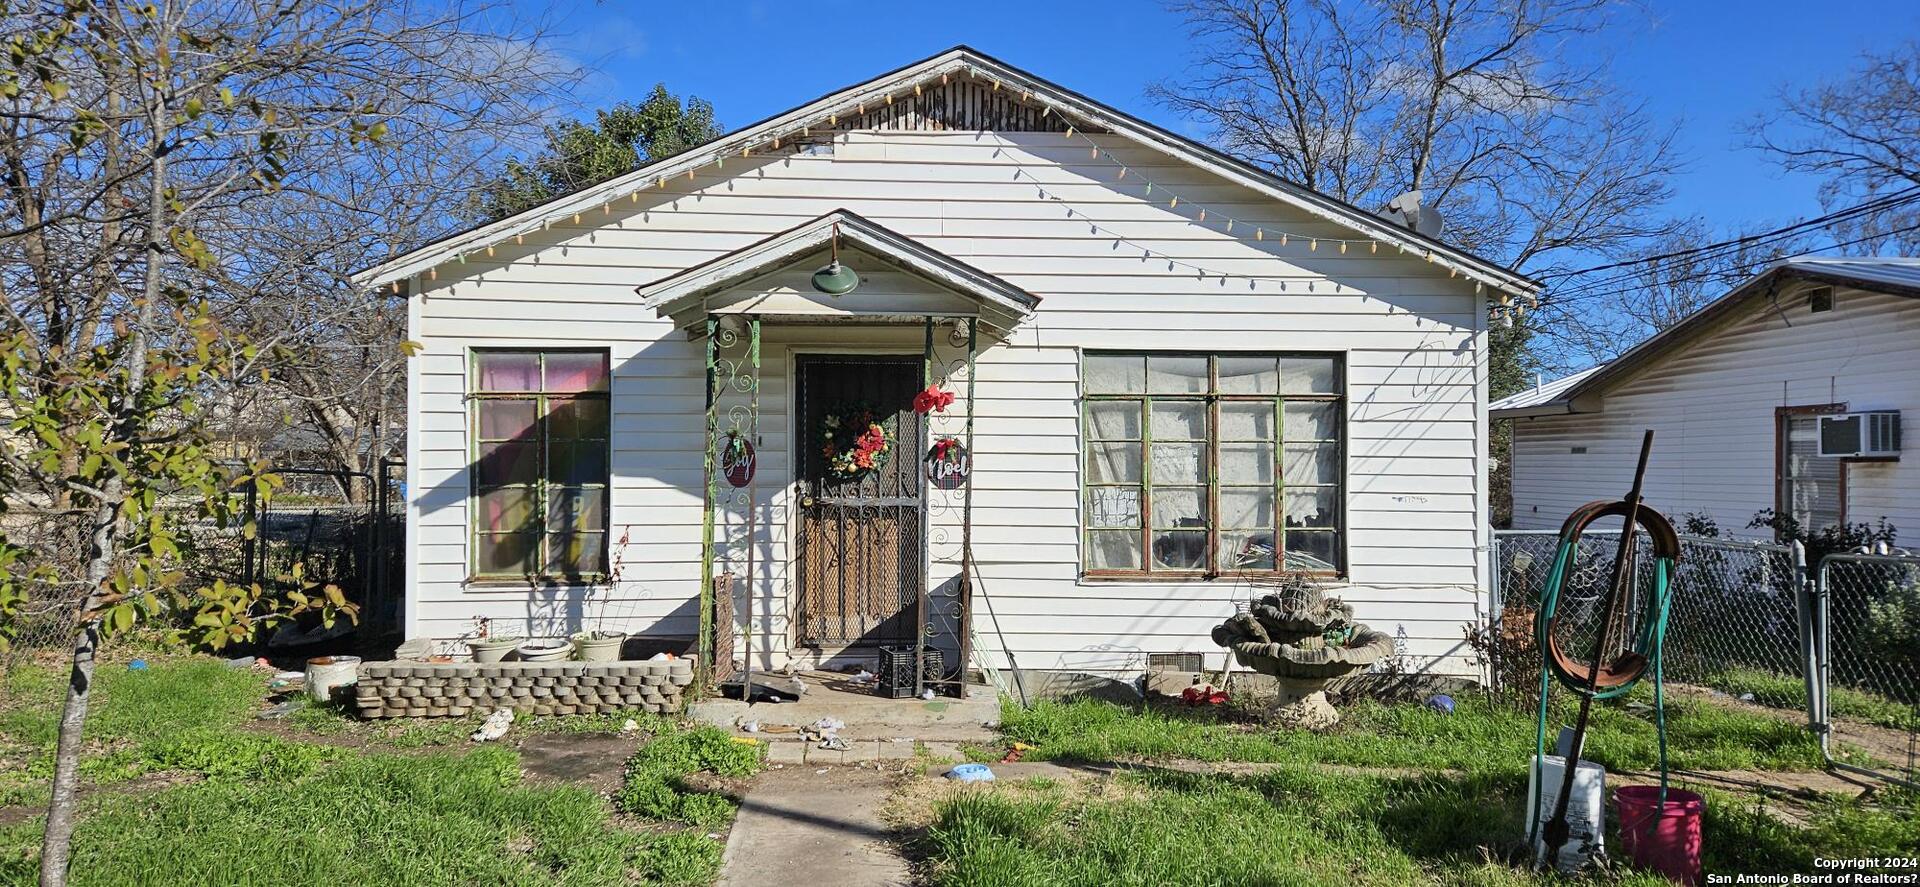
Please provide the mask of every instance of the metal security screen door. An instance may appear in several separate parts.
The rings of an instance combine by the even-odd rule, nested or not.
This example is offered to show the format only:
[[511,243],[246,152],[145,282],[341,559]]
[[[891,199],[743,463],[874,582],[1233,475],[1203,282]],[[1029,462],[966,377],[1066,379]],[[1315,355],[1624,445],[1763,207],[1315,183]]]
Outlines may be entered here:
[[[922,386],[923,364],[920,357],[802,356],[797,361],[801,481],[796,565],[798,570],[797,643],[803,647],[831,648],[912,642],[916,637],[917,600],[924,582],[924,492],[920,458],[926,447],[924,417],[913,411],[913,398]],[[834,446],[835,430],[870,421],[884,428],[888,451],[872,467],[849,474],[844,461],[836,468],[834,455],[844,456],[852,434],[843,432]]]

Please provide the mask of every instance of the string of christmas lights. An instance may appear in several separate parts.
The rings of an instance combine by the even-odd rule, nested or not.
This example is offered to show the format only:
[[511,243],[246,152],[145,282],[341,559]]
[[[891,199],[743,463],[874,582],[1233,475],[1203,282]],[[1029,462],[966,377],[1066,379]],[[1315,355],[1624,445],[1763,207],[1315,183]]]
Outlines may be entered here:
[[[1334,238],[1288,230],[1264,223],[1251,223],[1181,195],[1178,191],[1156,182],[1109,151],[1069,120],[1064,137],[1087,145],[1090,160],[1104,160],[1115,169],[1114,183],[1137,182],[1143,198],[1176,212],[1184,203],[1190,211],[1180,214],[1188,223],[1239,238],[1264,243],[1275,240],[1280,247],[1304,241],[1307,252],[1319,252],[1323,245],[1344,255],[1355,246],[1377,255],[1382,242],[1375,238]],[[1223,272],[1157,252],[1095,222],[1085,211],[1072,205],[1016,161],[1016,175],[1028,178],[1043,199],[1063,204],[1069,216],[1086,221],[1092,230],[1141,251],[1143,262],[1158,259],[1168,262],[1170,270],[1184,268],[1201,278],[1216,278],[1224,286],[1231,279],[1247,280],[1251,289],[1261,280],[1280,282],[1282,292],[1296,278]],[[796,138],[811,138],[813,122],[806,122],[760,141],[740,145],[738,157],[750,159],[756,151],[776,151]],[[1507,323],[1530,307],[1501,294],[1494,315]],[[673,175],[641,180],[628,196],[637,205],[648,188],[665,189]],[[1448,269],[1451,278],[1467,270],[1425,247],[1416,253],[1428,262]],[[731,150],[714,156],[710,163],[688,167],[683,175],[692,182],[701,168],[723,171]],[[971,79],[989,81],[996,93],[1004,87],[1003,81],[967,65],[957,72]],[[917,84],[883,94],[881,101],[890,106],[898,93],[922,94],[924,84]],[[1042,106],[1042,120],[1057,113],[1066,121],[1068,116],[1048,104]],[[618,196],[605,200],[600,207],[603,216],[610,216]],[[824,114],[829,127],[838,127],[840,111]],[[865,101],[854,102],[854,116],[865,115],[869,103]],[[539,222],[542,231],[551,229],[555,217],[549,216]],[[455,252],[454,260],[465,265],[470,252]],[[587,210],[572,212],[573,224],[580,224]],[[941,72],[939,82],[945,86],[955,72]],[[1405,244],[1388,244],[1404,255],[1410,252]],[[1032,102],[1032,90],[1022,90],[1023,101]],[[515,233],[516,243],[524,243],[525,230]],[[428,270],[429,278],[437,281],[438,266]],[[1484,284],[1476,279],[1475,293],[1484,292]],[[493,245],[483,247],[488,256],[495,254]],[[1001,141],[1003,153],[1012,144]]]

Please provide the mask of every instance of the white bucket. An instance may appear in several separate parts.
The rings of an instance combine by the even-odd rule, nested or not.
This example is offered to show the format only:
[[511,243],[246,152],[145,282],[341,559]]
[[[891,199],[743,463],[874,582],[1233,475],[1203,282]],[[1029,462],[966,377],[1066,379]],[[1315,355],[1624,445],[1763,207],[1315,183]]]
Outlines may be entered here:
[[325,703],[333,700],[333,695],[338,688],[350,687],[357,683],[357,671],[362,659],[354,656],[328,656],[308,659],[305,680],[307,694],[315,701]]
[[[1582,758],[1578,763],[1567,815],[1569,836],[1555,860],[1556,866],[1562,873],[1575,873],[1604,850],[1604,768]],[[1531,768],[1528,793],[1528,833],[1536,836],[1534,847],[1536,865],[1544,861],[1547,851],[1544,833],[1546,822],[1552,818],[1565,777],[1565,758],[1555,754],[1535,758],[1536,766]],[[1546,791],[1542,791],[1538,780],[1544,780]]]

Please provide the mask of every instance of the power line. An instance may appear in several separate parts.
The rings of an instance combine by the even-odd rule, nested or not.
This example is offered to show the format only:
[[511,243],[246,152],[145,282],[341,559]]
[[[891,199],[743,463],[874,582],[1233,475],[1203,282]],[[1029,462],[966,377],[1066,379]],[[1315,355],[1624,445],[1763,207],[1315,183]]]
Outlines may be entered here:
[[[1800,229],[1777,232],[1705,246],[1672,254],[1621,264],[1632,265],[1652,263],[1657,268],[1661,262],[1684,258],[1708,260],[1730,256],[1740,247],[1759,247],[1783,241]],[[1618,283],[1631,280],[1642,272],[1636,271],[1603,277],[1549,293],[1543,298],[1564,302],[1589,297]],[[1920,193],[1899,200],[1841,213],[1815,221],[1823,225],[1849,220],[1859,215],[1894,208],[1920,200]],[[1905,232],[1913,228],[1903,228],[1881,232],[1842,242],[1799,251],[1795,255],[1825,249],[1834,249]],[[1691,282],[1725,272],[1710,269],[1666,279],[1668,283]]]
[[1821,227],[1858,215],[1885,209],[1920,198],[1920,184],[1842,210],[1775,229],[1658,255],[1641,257],[1583,268],[1537,275],[1540,280],[1577,276],[1641,264],[1653,263],[1761,240],[1767,240],[1808,228]]

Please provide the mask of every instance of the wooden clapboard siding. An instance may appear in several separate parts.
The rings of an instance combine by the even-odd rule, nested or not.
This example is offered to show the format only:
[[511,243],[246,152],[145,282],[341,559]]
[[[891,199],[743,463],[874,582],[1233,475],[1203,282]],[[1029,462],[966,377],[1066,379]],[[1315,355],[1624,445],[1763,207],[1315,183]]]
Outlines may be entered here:
[[[1347,359],[1349,583],[1340,590],[1372,625],[1405,638],[1405,652],[1449,671],[1470,670],[1459,630],[1475,614],[1484,577],[1485,401],[1484,302],[1469,282],[1398,251],[1242,238],[1256,226],[1321,238],[1353,234],[1112,137],[1094,137],[1137,173],[1123,180],[1063,134],[870,129],[840,134],[832,156],[755,157],[644,194],[440,269],[414,301],[412,335],[425,349],[412,363],[410,635],[453,637],[478,613],[524,626],[530,615],[598,613],[573,597],[466,586],[466,349],[507,344],[608,347],[613,364],[612,525],[622,580],[603,596],[608,619],[637,630],[692,633],[700,565],[704,347],[640,307],[632,289],[835,209],[848,209],[1028,290],[1043,300],[1034,318],[982,352],[977,363],[973,552],[998,622],[975,607],[984,655],[1003,667],[1002,634],[1022,668],[1140,668],[1149,652],[1195,651],[1223,661],[1206,632],[1252,591],[1238,582],[1082,582],[1079,578],[1079,363],[1082,349],[1338,351]],[[764,617],[755,644],[775,666],[788,656],[793,440],[791,369],[794,354],[841,350],[921,352],[919,327],[768,326],[762,355],[756,613]],[[929,584],[951,581],[959,566],[960,494],[935,492],[931,503]],[[924,293],[926,284],[874,266],[864,276],[873,292]],[[951,380],[962,400],[934,420],[934,434],[959,434],[966,411],[964,380]],[[1140,174],[1180,185],[1180,208],[1145,196]],[[1202,279],[1167,258],[1264,279]],[[962,357],[943,332],[938,341],[942,363]],[[1236,214],[1235,235],[1219,230],[1219,210]],[[1037,197],[1035,179],[1074,207]],[[1198,225],[1191,200],[1217,213]]]
[[[1556,529],[1570,509],[1593,499],[1618,497],[1628,485],[1643,428],[1655,429],[1656,439],[1646,484],[1648,502],[1674,518],[1694,511],[1712,517],[1723,530],[1746,536],[1769,533],[1746,528],[1756,511],[1774,507],[1776,407],[1845,402],[1850,409],[1900,409],[1908,418],[1920,413],[1920,299],[1840,289],[1832,312],[1810,314],[1801,293],[1781,298],[1778,308],[1763,298],[1719,330],[1675,351],[1604,394],[1599,412],[1514,420],[1514,527]],[[1847,469],[1847,521],[1888,520],[1906,534],[1920,528],[1920,470],[1909,457],[1897,463],[1851,463]]]

